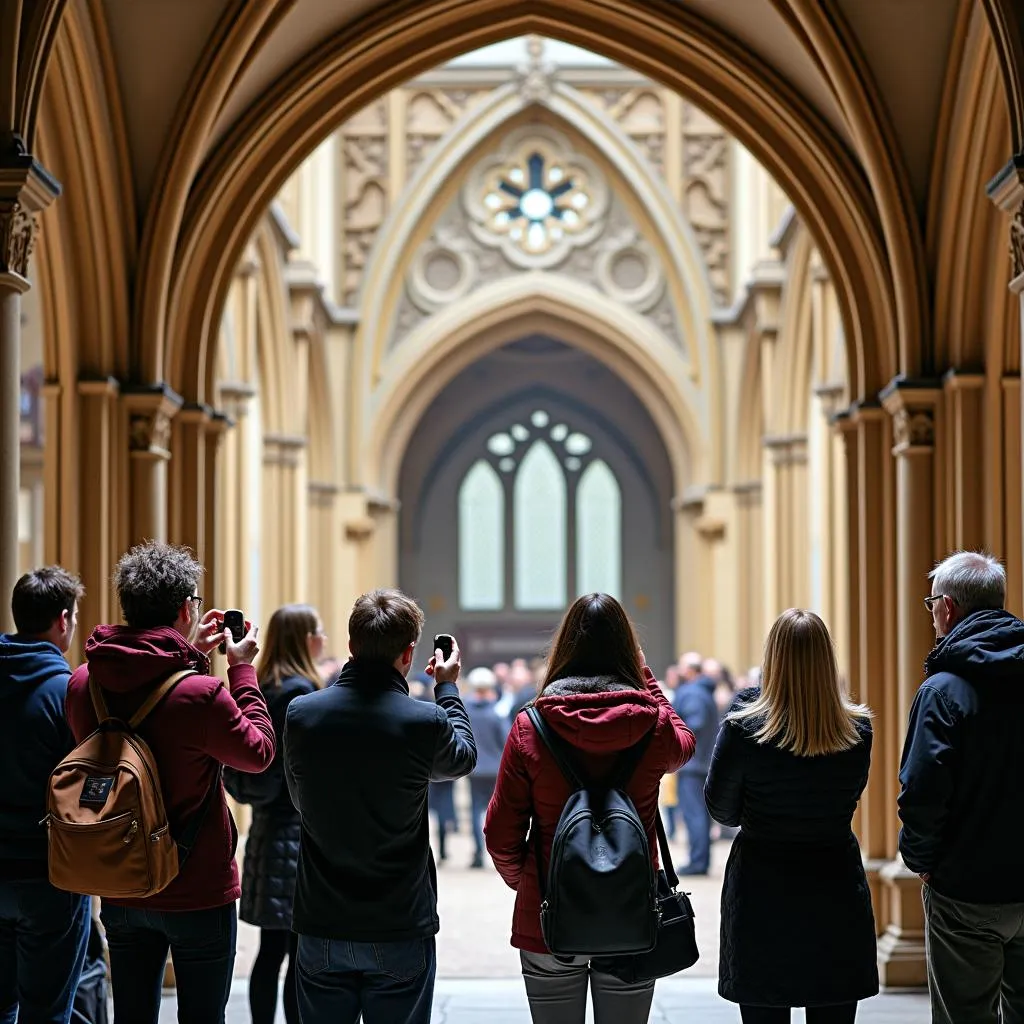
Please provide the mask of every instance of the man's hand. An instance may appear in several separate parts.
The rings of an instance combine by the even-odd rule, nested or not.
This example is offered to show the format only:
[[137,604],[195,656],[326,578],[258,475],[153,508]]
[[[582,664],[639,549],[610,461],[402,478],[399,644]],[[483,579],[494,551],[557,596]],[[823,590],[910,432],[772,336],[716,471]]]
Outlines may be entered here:
[[222,638],[226,645],[227,662],[229,667],[241,664],[252,664],[259,652],[259,647],[257,643],[258,627],[246,621],[246,634],[239,642],[234,642],[230,630],[224,630],[217,640],[218,644]]
[[223,623],[224,612],[217,609],[211,609],[205,613],[200,622],[193,645],[205,655],[209,655],[220,643],[224,635]]
[[436,649],[426,668],[426,673],[434,678],[435,684],[448,682],[457,683],[461,667],[461,652],[457,643],[453,640],[453,648],[449,658],[445,660],[440,649]]

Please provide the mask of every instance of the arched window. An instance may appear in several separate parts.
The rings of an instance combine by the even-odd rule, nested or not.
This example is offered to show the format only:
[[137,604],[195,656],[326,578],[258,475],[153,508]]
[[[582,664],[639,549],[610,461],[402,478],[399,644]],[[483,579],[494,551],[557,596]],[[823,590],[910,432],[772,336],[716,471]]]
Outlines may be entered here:
[[467,610],[500,610],[504,605],[504,580],[505,500],[504,489],[498,475],[488,462],[482,459],[473,465],[462,482],[458,495],[459,537],[458,564],[460,606]]
[[567,593],[567,491],[565,476],[559,460],[546,442],[539,440],[532,445],[523,458],[516,476],[514,488],[515,584],[515,608],[527,610],[561,609],[565,604]]
[[595,592],[606,592],[620,599],[622,582],[621,491],[616,477],[604,461],[598,459],[591,462],[580,478],[576,498],[577,533],[577,595]]

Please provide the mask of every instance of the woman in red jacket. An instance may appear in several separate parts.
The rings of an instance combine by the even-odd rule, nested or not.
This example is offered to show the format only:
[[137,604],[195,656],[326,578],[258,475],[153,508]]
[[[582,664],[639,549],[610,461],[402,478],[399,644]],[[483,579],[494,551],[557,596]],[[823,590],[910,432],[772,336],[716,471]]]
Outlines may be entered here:
[[[694,753],[694,736],[674,712],[643,659],[632,624],[619,602],[605,594],[591,594],[577,600],[568,610],[556,636],[545,680],[535,704],[550,728],[575,747],[589,779],[602,779],[614,768],[620,754],[653,730],[652,738],[626,790],[647,830],[652,859],[657,860],[656,821],[659,787],[663,775],[678,770]],[[545,947],[540,924],[540,893],[535,853],[526,836],[539,836],[546,870],[556,826],[571,789],[525,713],[515,719],[504,751],[485,826],[487,848],[504,882],[517,891],[511,943],[521,951],[522,969],[534,1024],[581,1024],[585,1019],[588,983],[592,990],[596,1024],[644,1024],[649,1018],[654,982],[629,985],[610,975],[592,969],[587,957],[555,958]]]

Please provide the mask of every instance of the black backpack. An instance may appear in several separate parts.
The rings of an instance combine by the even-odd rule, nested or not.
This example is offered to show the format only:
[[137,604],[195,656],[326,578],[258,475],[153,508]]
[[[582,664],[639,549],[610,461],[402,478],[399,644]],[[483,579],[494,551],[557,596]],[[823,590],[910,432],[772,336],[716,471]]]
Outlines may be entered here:
[[541,897],[541,926],[546,946],[556,956],[602,956],[644,953],[654,948],[657,939],[658,919],[657,881],[645,829],[629,796],[624,791],[653,735],[653,729],[638,743],[624,752],[607,782],[600,786],[587,785],[576,765],[572,747],[552,731],[534,706],[525,709],[534,727],[573,789],[556,826],[546,880],[543,872],[541,842],[534,820],[531,837],[537,860]]

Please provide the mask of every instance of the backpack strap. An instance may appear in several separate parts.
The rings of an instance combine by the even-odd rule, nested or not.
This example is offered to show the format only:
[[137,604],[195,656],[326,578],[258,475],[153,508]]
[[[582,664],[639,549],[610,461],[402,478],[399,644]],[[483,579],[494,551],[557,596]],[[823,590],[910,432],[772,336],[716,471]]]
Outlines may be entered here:
[[574,759],[569,750],[569,745],[554,733],[544,720],[535,705],[531,704],[524,709],[538,735],[555,760],[570,786],[574,791],[586,788],[586,785],[577,769]]
[[128,725],[134,732],[163,699],[186,677],[197,674],[194,669],[187,669],[174,673],[169,677],[154,690],[129,720]]

